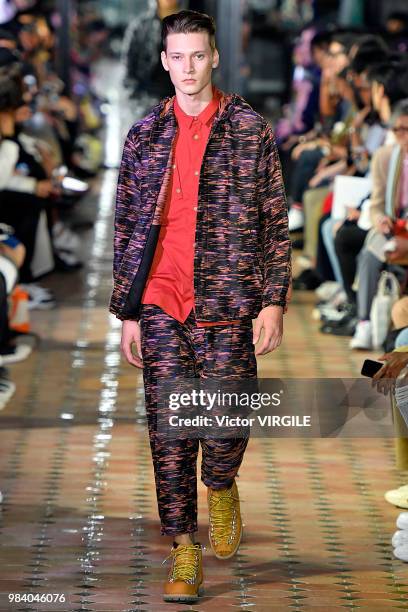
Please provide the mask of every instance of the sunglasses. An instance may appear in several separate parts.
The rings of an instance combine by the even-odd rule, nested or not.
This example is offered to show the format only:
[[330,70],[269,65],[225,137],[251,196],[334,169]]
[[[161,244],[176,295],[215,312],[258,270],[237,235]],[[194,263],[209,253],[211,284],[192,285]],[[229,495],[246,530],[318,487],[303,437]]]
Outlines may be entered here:
[[347,54],[343,51],[332,52],[328,51],[327,54],[329,57],[333,58],[337,57],[341,55],[345,55]]
[[392,130],[395,134],[402,133],[400,134],[404,134],[408,133],[408,126],[401,126],[399,127],[393,127]]

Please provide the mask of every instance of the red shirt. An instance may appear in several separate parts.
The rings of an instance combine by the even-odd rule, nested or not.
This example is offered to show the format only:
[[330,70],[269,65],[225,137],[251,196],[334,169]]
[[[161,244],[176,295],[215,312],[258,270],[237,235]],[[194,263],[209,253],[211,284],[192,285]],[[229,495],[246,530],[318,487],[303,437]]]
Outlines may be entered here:
[[[178,125],[178,130],[175,143],[175,154],[169,196],[163,215],[162,224],[156,249],[150,272],[142,298],[142,304],[154,304],[160,307],[169,315],[182,323],[186,320],[194,306],[194,249],[200,173],[202,162],[214,117],[219,105],[220,93],[215,88],[213,99],[197,117],[189,116],[180,107],[175,97],[174,110]],[[234,323],[230,322],[202,323],[197,322],[198,327]]]

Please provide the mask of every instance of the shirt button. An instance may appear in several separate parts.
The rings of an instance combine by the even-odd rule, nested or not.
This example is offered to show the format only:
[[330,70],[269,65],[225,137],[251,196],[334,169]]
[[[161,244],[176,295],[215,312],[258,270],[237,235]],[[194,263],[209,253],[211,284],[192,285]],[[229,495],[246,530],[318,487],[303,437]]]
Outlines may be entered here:
[[198,140],[199,138],[198,134],[195,134],[193,137],[194,140]]
[[193,210],[196,211],[197,211],[197,207],[193,207]]
[[181,193],[181,189],[179,188],[177,188],[176,191],[176,193]]
[[174,169],[176,169],[176,164],[173,164],[172,167]]
[[199,171],[195,171],[194,174],[196,176],[200,175],[199,174]]

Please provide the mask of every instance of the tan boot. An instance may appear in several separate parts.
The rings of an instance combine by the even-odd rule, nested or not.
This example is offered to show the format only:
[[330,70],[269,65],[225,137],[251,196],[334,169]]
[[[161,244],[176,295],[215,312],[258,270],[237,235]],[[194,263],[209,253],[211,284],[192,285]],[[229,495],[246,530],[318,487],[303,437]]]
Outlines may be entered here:
[[215,555],[219,559],[230,559],[237,551],[241,541],[243,528],[240,511],[240,505],[238,489],[235,480],[229,489],[215,490],[208,487],[207,497],[209,512],[209,538],[211,546]]
[[171,602],[177,601],[188,603],[193,603],[197,601],[201,590],[200,588],[203,581],[202,560],[202,549],[199,543],[187,545],[180,545],[173,547],[168,558],[172,557],[172,566],[169,572],[168,579],[165,584],[163,597],[164,601]]

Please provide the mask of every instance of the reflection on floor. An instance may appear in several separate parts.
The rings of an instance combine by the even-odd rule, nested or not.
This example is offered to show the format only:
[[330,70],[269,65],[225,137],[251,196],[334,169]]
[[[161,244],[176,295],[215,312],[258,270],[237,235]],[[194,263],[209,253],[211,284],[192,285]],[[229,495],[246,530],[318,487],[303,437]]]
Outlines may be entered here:
[[[217,562],[208,549],[205,490],[199,483],[200,541],[207,545],[205,553],[205,595],[196,606],[164,604],[160,598],[165,569],[161,564],[169,550],[169,543],[159,535],[149,447],[144,423],[141,375],[120,358],[120,324],[106,312],[111,285],[112,206],[117,170],[106,170],[85,207],[96,218],[94,228],[83,235],[87,266],[78,274],[46,280],[60,301],[57,310],[35,313],[34,326],[42,338],[38,348],[26,362],[13,366],[12,375],[19,385],[14,399],[0,414],[0,488],[4,494],[0,522],[0,610],[95,611],[227,610],[236,609],[260,611],[348,610],[382,611],[407,608],[408,576],[406,566],[392,557],[390,541],[398,511],[383,501],[383,492],[403,482],[394,467],[393,442],[389,439],[251,439],[239,480],[246,531],[239,553],[231,562]],[[311,316],[311,296],[297,293],[285,321],[285,340],[278,352],[258,360],[261,377],[357,377],[363,355],[349,352],[346,339],[320,335]],[[65,601],[53,603],[9,602],[8,593],[63,594]]]

